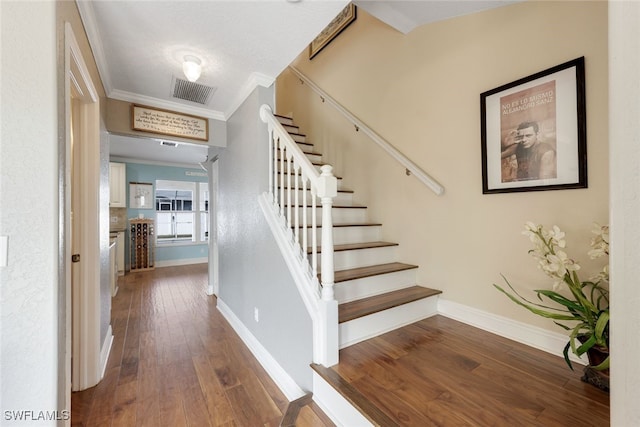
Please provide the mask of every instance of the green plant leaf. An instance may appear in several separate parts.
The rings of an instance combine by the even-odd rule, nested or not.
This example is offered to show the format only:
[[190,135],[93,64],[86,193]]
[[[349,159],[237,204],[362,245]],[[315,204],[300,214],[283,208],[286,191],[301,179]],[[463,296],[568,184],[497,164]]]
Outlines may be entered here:
[[564,346],[563,353],[564,359],[567,364],[572,371],[574,370],[571,362],[569,358],[568,352],[570,347],[571,341]]
[[572,315],[553,313],[543,310],[536,308],[529,304],[523,302],[516,297],[510,294],[500,287],[495,284],[493,286],[503,293],[514,302],[519,305],[525,308],[533,313],[542,317],[559,320],[578,320]]
[[556,292],[549,290],[535,290],[536,293],[541,294],[545,296],[555,302],[564,306],[573,311],[582,312],[584,311],[584,307],[574,301],[570,300]]

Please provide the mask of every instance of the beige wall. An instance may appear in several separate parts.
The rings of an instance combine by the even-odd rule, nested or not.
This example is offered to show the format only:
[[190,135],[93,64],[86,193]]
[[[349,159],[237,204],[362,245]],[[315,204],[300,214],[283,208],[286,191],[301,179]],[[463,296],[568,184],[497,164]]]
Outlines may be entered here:
[[[372,219],[383,222],[385,239],[401,242],[401,261],[419,264],[420,284],[444,290],[443,298],[556,331],[558,327],[517,307],[492,288],[492,283],[501,283],[501,273],[520,289],[534,289],[552,286],[528,254],[529,240],[520,234],[526,221],[559,226],[567,232],[569,254],[584,264],[585,279],[598,268],[586,257],[592,221],[608,222],[607,2],[527,2],[419,27],[405,36],[360,10],[356,21],[310,62],[304,51],[293,64],[328,93],[441,183],[447,191],[438,197],[413,177],[407,177],[402,168],[344,120],[287,71],[278,79],[277,112],[284,114],[292,112],[297,122],[344,178],[346,186],[356,191],[355,198],[370,207]],[[479,93],[584,55],[586,66],[588,189],[482,195]]]

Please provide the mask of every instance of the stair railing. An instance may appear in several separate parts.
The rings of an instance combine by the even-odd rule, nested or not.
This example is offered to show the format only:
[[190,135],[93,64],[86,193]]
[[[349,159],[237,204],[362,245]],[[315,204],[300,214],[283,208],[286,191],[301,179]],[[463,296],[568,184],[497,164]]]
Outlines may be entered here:
[[[261,197],[261,203],[268,221],[270,217],[275,219],[269,223],[276,238],[314,325],[314,362],[329,366],[338,363],[338,319],[337,302],[334,296],[334,254],[332,212],[333,199],[337,194],[337,180],[332,173],[332,165],[322,165],[320,173],[276,118],[268,105],[263,105],[260,109],[261,120],[267,124],[269,136],[269,192]],[[321,220],[320,225],[317,216],[317,198],[321,205]],[[320,230],[320,269],[318,272],[318,234]]]
[[433,191],[437,195],[442,195],[444,192],[444,187],[398,150],[357,117],[350,112],[296,68],[290,65],[289,67],[296,76],[312,90],[321,97],[322,101],[331,105],[343,115],[348,120],[354,125],[357,131],[362,131],[367,135],[381,148],[394,159],[404,166],[408,175],[412,174],[420,181]]

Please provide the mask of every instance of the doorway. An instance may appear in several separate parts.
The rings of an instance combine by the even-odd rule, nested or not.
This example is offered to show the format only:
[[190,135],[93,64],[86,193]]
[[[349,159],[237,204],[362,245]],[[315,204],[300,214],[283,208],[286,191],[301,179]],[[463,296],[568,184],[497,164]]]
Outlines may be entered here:
[[59,158],[61,194],[60,212],[61,218],[61,241],[63,257],[60,264],[64,272],[64,309],[60,319],[65,325],[65,396],[70,408],[70,392],[94,386],[101,379],[111,341],[111,330],[106,335],[107,340],[101,340],[100,321],[101,308],[100,293],[100,137],[99,133],[100,117],[99,97],[90,76],[70,24],[65,23],[65,77],[64,81],[65,113],[64,154]]

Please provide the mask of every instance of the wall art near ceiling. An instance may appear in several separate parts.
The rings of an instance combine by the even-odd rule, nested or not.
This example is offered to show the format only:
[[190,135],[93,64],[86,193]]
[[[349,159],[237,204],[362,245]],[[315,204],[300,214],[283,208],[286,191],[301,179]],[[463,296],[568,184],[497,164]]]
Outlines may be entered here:
[[149,183],[130,182],[130,187],[129,191],[130,195],[129,208],[138,209],[153,209],[154,205],[154,201],[153,184]]
[[309,58],[311,59],[316,55],[356,19],[356,6],[351,3],[343,9],[322,31],[311,43],[309,47]]
[[586,118],[584,56],[480,94],[481,108],[482,176],[483,194],[580,188],[587,188]]
[[131,104],[131,126],[133,130],[180,137],[185,138],[202,141],[209,141],[209,136],[208,119],[201,117],[159,109],[152,107]]

